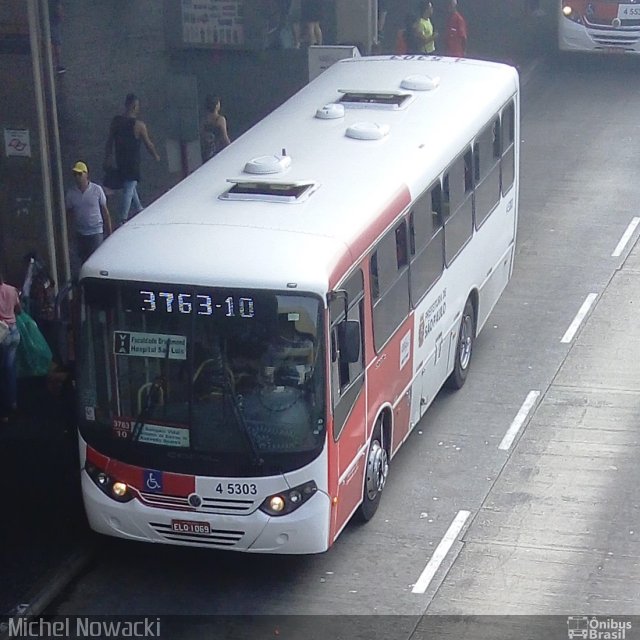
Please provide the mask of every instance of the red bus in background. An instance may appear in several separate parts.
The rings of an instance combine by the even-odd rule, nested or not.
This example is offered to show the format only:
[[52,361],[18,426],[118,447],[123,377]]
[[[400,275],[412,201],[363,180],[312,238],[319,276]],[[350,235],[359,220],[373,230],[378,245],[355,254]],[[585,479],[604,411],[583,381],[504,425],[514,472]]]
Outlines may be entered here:
[[571,52],[585,52],[623,54],[640,54],[640,0],[629,0],[622,2],[615,0],[561,0],[559,4],[558,27],[558,45],[560,51]]

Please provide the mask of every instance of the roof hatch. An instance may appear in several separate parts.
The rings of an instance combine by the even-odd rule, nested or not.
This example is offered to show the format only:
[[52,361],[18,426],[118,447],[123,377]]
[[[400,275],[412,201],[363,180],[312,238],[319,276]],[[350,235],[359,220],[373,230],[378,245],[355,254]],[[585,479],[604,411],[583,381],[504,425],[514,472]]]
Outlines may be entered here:
[[320,186],[316,183],[309,181],[276,182],[272,181],[249,181],[228,179],[232,186],[225,192],[219,196],[220,199],[233,200],[290,203],[297,203],[305,200]]
[[382,91],[362,91],[340,90],[338,92],[343,94],[339,100],[339,103],[352,108],[373,108],[395,110],[404,109],[414,97],[411,93]]

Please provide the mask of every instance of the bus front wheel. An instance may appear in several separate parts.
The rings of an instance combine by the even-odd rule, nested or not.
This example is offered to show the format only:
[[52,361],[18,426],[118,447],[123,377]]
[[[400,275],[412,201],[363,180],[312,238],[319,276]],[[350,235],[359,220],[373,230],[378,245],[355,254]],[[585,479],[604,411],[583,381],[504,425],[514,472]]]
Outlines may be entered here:
[[466,380],[470,365],[475,337],[475,313],[473,304],[470,298],[466,302],[460,326],[456,348],[454,368],[446,382],[448,388],[456,390],[462,388]]
[[380,418],[376,424],[367,455],[367,459],[363,495],[363,499],[357,513],[360,521],[365,522],[369,521],[374,515],[378,508],[381,496],[388,476],[389,466],[388,454],[384,445],[382,423]]

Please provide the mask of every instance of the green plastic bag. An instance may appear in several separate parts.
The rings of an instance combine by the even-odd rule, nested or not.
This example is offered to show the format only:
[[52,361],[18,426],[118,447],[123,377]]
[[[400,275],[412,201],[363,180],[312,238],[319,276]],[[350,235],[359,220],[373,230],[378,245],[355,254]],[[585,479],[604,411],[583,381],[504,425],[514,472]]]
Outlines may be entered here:
[[20,341],[17,351],[17,373],[18,377],[27,377],[46,376],[49,372],[52,362],[52,353],[50,348],[34,320],[24,310],[21,313],[16,315],[16,322],[20,335]]

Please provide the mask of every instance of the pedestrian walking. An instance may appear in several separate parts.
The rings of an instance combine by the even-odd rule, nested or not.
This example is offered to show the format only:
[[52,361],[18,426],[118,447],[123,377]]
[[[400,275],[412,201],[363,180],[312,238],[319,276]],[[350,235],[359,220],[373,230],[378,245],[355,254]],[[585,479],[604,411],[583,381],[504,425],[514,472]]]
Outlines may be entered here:
[[431,19],[433,15],[433,3],[427,0],[422,0],[420,4],[420,13],[413,25],[413,34],[418,44],[420,53],[432,54],[435,50],[435,42],[438,35],[433,26]]
[[280,10],[280,22],[279,26],[280,38],[280,45],[282,49],[293,48],[300,49],[301,31],[300,33],[301,10],[301,0],[279,0]]
[[143,208],[138,194],[137,187],[140,178],[140,146],[142,141],[150,155],[159,161],[160,157],[150,137],[145,123],[138,118],[140,107],[140,100],[135,94],[131,93],[126,96],[124,107],[124,114],[115,116],[112,120],[105,148],[105,171],[108,171],[115,166],[122,184],[122,202],[118,223],[122,224],[128,220],[132,204],[137,215]]
[[102,187],[89,180],[87,164],[79,160],[72,168],[74,184],[66,193],[65,204],[67,212],[71,218],[70,222],[75,234],[76,254],[77,258],[74,265],[74,272],[77,276],[80,267],[98,247],[102,243],[105,236],[111,233],[112,227],[105,194]]
[[321,23],[324,19],[323,0],[301,0],[301,21],[304,27],[306,42],[308,46],[323,44],[323,36],[321,27]]
[[418,54],[420,47],[414,32],[414,25],[418,18],[414,13],[408,12],[405,16],[404,27],[398,30],[396,36],[396,40],[394,50],[397,55],[414,54]]
[[16,322],[16,316],[22,312],[18,292],[16,288],[4,282],[4,275],[0,270],[0,321],[4,336],[0,338],[0,423],[4,424],[8,423],[11,416],[17,409],[17,376],[16,357],[18,345],[20,341],[20,334]]
[[467,25],[465,19],[458,10],[458,4],[457,0],[447,0],[446,11],[447,9],[447,20],[445,30],[445,55],[455,57],[464,57],[466,54],[467,40]]
[[201,129],[201,146],[203,163],[215,155],[223,148],[230,144],[230,140],[227,129],[227,122],[225,116],[220,113],[221,105],[221,101],[219,97],[208,95],[205,100],[205,116],[202,122]]

